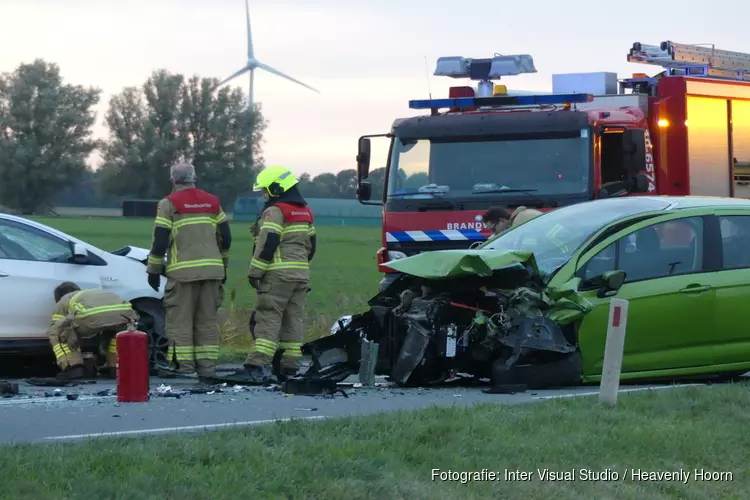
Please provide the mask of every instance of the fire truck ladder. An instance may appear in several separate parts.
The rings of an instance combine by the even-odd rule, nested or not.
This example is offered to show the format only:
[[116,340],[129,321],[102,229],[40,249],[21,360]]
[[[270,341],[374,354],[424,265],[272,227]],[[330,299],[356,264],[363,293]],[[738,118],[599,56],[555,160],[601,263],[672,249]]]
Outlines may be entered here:
[[678,76],[705,77],[746,81],[750,82],[750,54],[715,49],[713,45],[709,48],[696,45],[674,43],[670,41],[665,41],[658,46],[642,44],[638,42],[634,43],[627,57],[628,62],[658,65],[664,68],[670,76]]

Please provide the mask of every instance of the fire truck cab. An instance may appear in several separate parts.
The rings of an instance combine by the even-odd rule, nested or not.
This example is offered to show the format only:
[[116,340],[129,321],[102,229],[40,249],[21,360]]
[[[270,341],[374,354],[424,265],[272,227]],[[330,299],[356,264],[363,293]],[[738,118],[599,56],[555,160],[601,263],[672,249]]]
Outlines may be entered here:
[[[451,86],[448,99],[410,100],[409,108],[430,110],[428,115],[394,120],[390,133],[364,136],[359,139],[357,161],[359,202],[383,206],[382,247],[378,252],[379,271],[386,273],[381,289],[392,279],[387,262],[431,250],[466,248],[491,236],[481,217],[490,206],[499,205],[511,209],[522,206],[544,210],[599,198],[648,194],[730,196],[750,197],[750,55],[666,41],[657,46],[635,43],[627,56],[627,61],[660,66],[665,70],[652,77],[640,73],[619,82],[616,73],[592,73],[553,75],[553,92],[519,95],[492,81],[507,76],[536,72],[532,57],[526,54],[480,59],[439,57],[434,75],[478,81],[478,86]],[[381,200],[373,200],[369,179],[371,137],[387,137],[390,142]]]

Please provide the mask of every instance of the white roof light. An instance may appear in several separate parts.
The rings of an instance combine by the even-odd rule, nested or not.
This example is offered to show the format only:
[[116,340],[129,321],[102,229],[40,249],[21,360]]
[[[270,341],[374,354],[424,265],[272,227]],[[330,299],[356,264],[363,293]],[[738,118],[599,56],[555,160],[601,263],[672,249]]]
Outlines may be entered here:
[[470,60],[459,56],[450,56],[448,57],[442,57],[438,59],[436,69],[433,76],[444,76],[456,78],[469,78],[469,70]]
[[534,73],[538,72],[535,68],[532,56],[527,54],[520,55],[496,56],[492,59],[489,77],[493,79],[511,75],[517,75],[523,73]]

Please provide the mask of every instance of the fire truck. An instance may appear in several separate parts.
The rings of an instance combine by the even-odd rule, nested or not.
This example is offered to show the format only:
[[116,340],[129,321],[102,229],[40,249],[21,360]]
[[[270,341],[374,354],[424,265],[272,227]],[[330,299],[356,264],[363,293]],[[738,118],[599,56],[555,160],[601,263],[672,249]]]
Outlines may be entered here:
[[[360,136],[357,159],[358,184],[357,197],[361,203],[383,205],[382,248],[377,252],[379,272],[385,273],[381,290],[395,277],[387,262],[426,251],[466,248],[491,236],[480,217],[490,206],[499,205],[511,209],[520,206],[546,211],[570,204],[613,196],[667,195],[750,196],[750,54],[666,41],[657,46],[634,43],[626,58],[630,62],[660,66],[662,71],[653,77],[641,72],[619,81],[616,73],[578,73],[553,75],[552,93],[513,92],[493,81],[506,76],[537,72],[531,55],[497,55],[492,58],[439,57],[434,75],[478,81],[477,86],[452,86],[448,98],[409,101],[410,109],[429,110],[429,114],[394,120],[390,133]],[[381,199],[373,201],[370,174],[371,139],[379,136],[390,141]]]

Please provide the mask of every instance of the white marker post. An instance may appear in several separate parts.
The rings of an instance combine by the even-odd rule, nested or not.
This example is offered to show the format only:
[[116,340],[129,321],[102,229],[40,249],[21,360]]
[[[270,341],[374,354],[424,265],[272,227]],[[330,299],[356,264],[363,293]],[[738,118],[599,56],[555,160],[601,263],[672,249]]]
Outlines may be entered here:
[[610,303],[609,317],[599,396],[599,402],[604,405],[614,407],[617,401],[622,363],[627,322],[628,308],[628,300],[613,298]]

